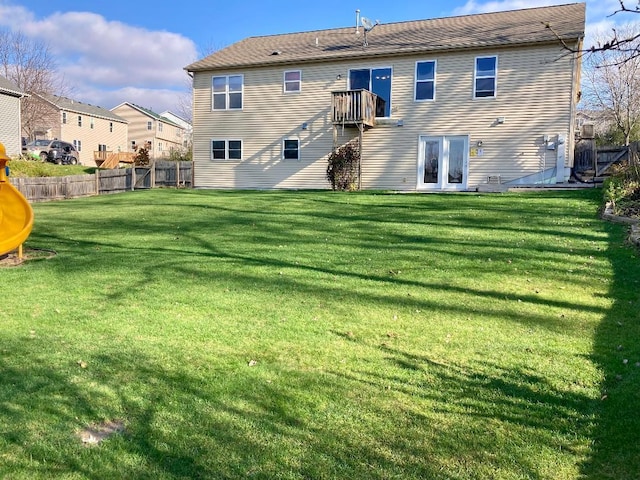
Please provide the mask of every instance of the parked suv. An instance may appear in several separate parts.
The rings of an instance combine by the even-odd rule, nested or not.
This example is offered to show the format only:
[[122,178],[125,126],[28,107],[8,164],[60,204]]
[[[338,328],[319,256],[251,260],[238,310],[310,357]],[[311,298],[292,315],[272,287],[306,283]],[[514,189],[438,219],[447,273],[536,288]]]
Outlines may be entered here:
[[57,140],[36,140],[27,144],[25,154],[35,158],[40,158],[41,161],[49,161],[58,164],[70,164],[74,165],[78,163],[79,154],[75,147],[70,143]]

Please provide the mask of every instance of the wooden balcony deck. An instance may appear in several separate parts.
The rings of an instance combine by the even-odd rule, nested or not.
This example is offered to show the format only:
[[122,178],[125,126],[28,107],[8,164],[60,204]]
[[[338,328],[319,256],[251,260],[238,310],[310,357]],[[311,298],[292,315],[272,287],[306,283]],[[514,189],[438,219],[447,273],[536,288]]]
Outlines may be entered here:
[[375,127],[376,107],[377,95],[367,90],[348,90],[346,91],[338,91],[332,92],[332,122],[336,125],[352,126],[362,125],[368,127]]

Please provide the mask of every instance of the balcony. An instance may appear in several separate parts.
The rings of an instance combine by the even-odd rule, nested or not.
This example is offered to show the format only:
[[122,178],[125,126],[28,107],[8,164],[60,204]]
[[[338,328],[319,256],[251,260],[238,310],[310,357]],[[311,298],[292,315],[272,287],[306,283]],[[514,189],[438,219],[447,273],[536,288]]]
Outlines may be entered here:
[[362,125],[366,127],[373,127],[375,124],[376,112],[380,99],[373,93],[367,90],[352,90],[332,92],[332,121],[334,125],[353,126]]

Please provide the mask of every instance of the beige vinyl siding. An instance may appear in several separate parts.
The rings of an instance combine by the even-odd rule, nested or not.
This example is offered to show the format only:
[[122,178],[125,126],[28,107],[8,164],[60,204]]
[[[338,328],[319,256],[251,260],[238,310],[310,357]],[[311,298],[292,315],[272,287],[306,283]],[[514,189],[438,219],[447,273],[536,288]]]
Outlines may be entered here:
[[[416,166],[420,136],[468,135],[471,147],[482,141],[483,156],[469,157],[468,186],[473,187],[486,182],[488,176],[500,175],[503,182],[538,173],[546,162],[547,169],[555,166],[556,151],[548,151],[544,148],[543,135],[565,135],[565,157],[569,160],[572,94],[572,59],[556,46],[463,53],[437,57],[436,97],[434,102],[413,102],[415,61],[435,59],[429,56],[417,57],[395,62],[392,89],[392,118],[403,121],[403,127],[375,127],[364,134],[362,174],[363,188],[389,188],[401,190],[414,190],[417,182]],[[498,55],[497,98],[473,99],[473,85],[475,58],[480,55]],[[505,124],[496,124],[497,117],[505,117]]]
[[15,96],[0,93],[0,142],[4,144],[8,156],[13,157],[21,154],[21,144],[20,105],[20,98]]
[[[151,142],[150,157],[155,159],[169,156],[171,148],[182,148],[182,136],[181,129],[175,126],[151,117],[128,105],[124,104],[113,109],[112,112],[128,121],[128,140],[126,148],[122,151],[131,151],[131,142],[135,140],[137,147],[144,147],[146,142]],[[162,132],[159,128],[159,123],[163,123]],[[151,122],[151,130],[148,129],[148,122]],[[159,149],[159,144],[162,144],[162,150]]]
[[[194,158],[197,165],[195,186],[215,188],[329,188],[326,179],[326,158],[333,146],[333,131],[330,119],[331,91],[345,88],[344,68],[334,65],[324,64],[302,67],[302,86],[300,94],[283,94],[283,72],[291,68],[264,68],[241,72],[215,72],[216,75],[244,73],[243,110],[211,111],[211,83],[212,73],[197,73],[194,78]],[[211,160],[210,143],[212,139],[243,140],[243,160]],[[300,142],[300,160],[282,160],[283,138],[298,138]],[[344,77],[340,80],[335,79],[339,73]],[[308,129],[302,129],[305,122]]]
[[[106,145],[107,151],[117,152],[120,151],[128,151],[127,144],[127,124],[120,121],[83,114],[75,112],[67,111],[67,123],[62,125],[62,112],[60,112],[60,131],[58,139],[71,143],[79,140],[81,143],[81,150],[79,153],[79,162],[84,165],[91,166],[95,166],[94,152],[98,150],[98,145]],[[78,126],[78,116],[82,116],[82,126]],[[110,131],[110,123],[113,123],[113,132]],[[91,129],[91,120],[94,126]]]
[[[416,191],[419,136],[466,135],[471,147],[482,140],[483,156],[469,158],[468,187],[472,189],[486,181],[488,176],[500,175],[504,182],[539,172],[546,162],[548,168],[555,166],[556,151],[547,151],[542,141],[544,135],[564,134],[566,158],[570,165],[573,62],[557,45],[397,57],[383,57],[368,61],[257,68],[238,71],[216,71],[215,75],[244,74],[243,111],[211,111],[211,78],[214,72],[197,72],[194,77],[194,141],[195,185],[199,187],[222,188],[329,188],[325,177],[326,159],[333,146],[333,128],[330,117],[331,91],[347,89],[348,69],[360,68],[393,67],[391,125],[379,125],[364,132],[362,151],[362,188]],[[489,55],[498,56],[497,98],[473,99],[475,57]],[[437,60],[435,102],[414,102],[415,61]],[[243,140],[243,157],[241,161],[211,160],[210,141],[215,139]],[[283,71],[302,69],[302,91],[297,94],[283,95]],[[286,137],[299,137],[301,147],[301,161],[282,161],[282,139]],[[340,143],[359,134],[356,128],[340,129]],[[505,117],[505,124],[496,124],[497,117]],[[403,126],[395,126],[400,119]],[[301,129],[306,121],[308,129]]]

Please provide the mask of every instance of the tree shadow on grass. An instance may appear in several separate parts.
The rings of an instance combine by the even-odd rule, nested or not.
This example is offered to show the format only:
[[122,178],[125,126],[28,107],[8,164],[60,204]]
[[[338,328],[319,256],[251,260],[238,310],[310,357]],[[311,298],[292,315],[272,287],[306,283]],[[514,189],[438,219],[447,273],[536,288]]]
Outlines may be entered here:
[[595,338],[592,359],[602,372],[604,379],[601,399],[593,408],[598,423],[593,436],[593,455],[582,467],[584,477],[590,479],[637,480],[640,476],[640,279],[640,252],[635,246],[625,245],[627,227],[607,223],[606,228],[610,235],[608,255],[614,274],[609,294],[614,303],[599,325]]
[[[20,338],[5,346],[0,361],[3,464],[0,468],[0,476],[39,478],[74,475],[89,479],[122,478],[365,478],[369,479],[410,478],[458,479],[512,475],[535,479],[548,478],[534,452],[572,448],[573,431],[583,431],[585,397],[558,391],[532,371],[506,369],[486,362],[473,367],[442,363],[395,348],[370,349],[368,355],[383,359],[383,368],[371,369],[368,363],[321,365],[317,369],[284,367],[275,361],[251,367],[244,363],[221,365],[213,361],[207,368],[193,369],[189,365],[175,366],[179,353],[166,363],[127,346],[105,347],[103,352],[86,358],[86,369],[78,365],[69,355],[52,361],[38,360],[42,344]],[[108,419],[122,420],[125,431],[92,448],[83,447],[76,434],[79,428]]]

